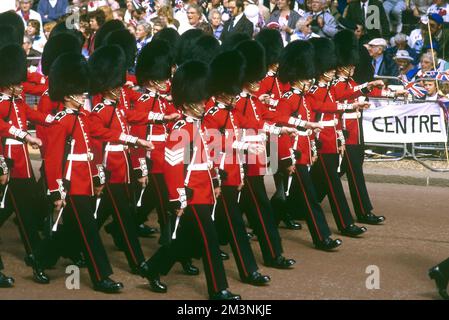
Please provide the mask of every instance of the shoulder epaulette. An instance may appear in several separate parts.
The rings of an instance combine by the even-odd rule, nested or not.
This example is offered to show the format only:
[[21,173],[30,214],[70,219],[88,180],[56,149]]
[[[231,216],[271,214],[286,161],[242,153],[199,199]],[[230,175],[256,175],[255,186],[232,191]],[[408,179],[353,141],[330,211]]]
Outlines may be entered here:
[[106,106],[102,103],[100,103],[96,105],[92,110],[92,112],[100,113],[99,112]]
[[183,127],[186,123],[186,121],[184,120],[180,120],[178,121],[177,121],[173,127],[173,130],[177,130]]
[[54,121],[59,121],[67,115],[68,114],[64,111],[61,111],[57,113],[54,118]]
[[282,98],[287,99],[289,99],[293,94],[293,92],[292,91],[289,91],[285,92],[282,96]]
[[206,114],[213,115],[219,111],[219,108],[216,106],[214,106],[210,108],[206,113]]

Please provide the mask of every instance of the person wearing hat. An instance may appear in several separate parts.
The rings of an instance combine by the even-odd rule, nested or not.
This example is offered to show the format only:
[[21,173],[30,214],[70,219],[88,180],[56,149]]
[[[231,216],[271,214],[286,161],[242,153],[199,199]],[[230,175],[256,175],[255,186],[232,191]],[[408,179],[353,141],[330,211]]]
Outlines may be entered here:
[[[157,212],[161,233],[159,241],[159,245],[170,245],[172,232],[171,219],[167,208],[168,198],[168,193],[163,173],[164,156],[166,141],[166,136],[169,131],[168,123],[156,123],[143,125],[132,125],[130,133],[138,137],[154,143],[154,150],[147,152],[142,149],[131,149],[131,159],[135,176],[140,186],[136,194],[137,204],[137,224],[140,225],[147,221],[149,213],[155,208]],[[174,61],[169,44],[163,40],[154,40],[143,48],[137,60],[136,71],[137,83],[145,90],[134,106],[134,110],[141,112],[155,112],[167,115],[172,115],[178,113],[171,102],[166,99],[166,93],[170,90],[169,85],[171,78]],[[191,264],[190,258],[181,261],[184,272],[189,275],[199,275],[199,269]]]
[[388,55],[384,54],[387,47],[387,42],[382,38],[376,38],[371,40],[371,41],[364,45],[367,49],[369,54],[371,57],[371,63],[374,76],[397,76],[398,72],[396,65],[392,59]]
[[239,143],[239,132],[242,127],[248,125],[246,119],[241,119],[239,113],[234,109],[235,97],[242,91],[245,61],[243,56],[238,51],[232,50],[218,55],[212,62],[210,66],[210,73],[208,82],[209,92],[212,97],[210,101],[210,107],[206,113],[203,121],[205,129],[213,139],[214,144],[210,144],[216,154],[214,160],[221,187],[221,193],[218,198],[214,214],[216,227],[221,245],[230,244],[236,262],[240,277],[243,282],[258,286],[266,284],[270,281],[270,277],[259,273],[257,264],[247,236],[242,214],[239,208],[238,195],[243,185],[244,177],[243,165],[239,153],[245,150],[254,153],[262,151],[257,144]]
[[[87,112],[83,108],[86,99],[85,94],[89,88],[89,72],[87,63],[81,54],[72,52],[63,54],[56,59],[49,70],[49,96],[52,101],[59,102],[64,105],[63,110],[56,114],[53,125],[48,129],[47,134],[48,143],[52,146],[51,152],[45,152],[45,173],[51,200],[54,206],[55,212],[62,213],[64,222],[64,228],[58,228],[51,240],[47,245],[47,251],[54,251],[55,247],[75,246],[82,250],[86,259],[89,272],[94,289],[106,293],[117,293],[124,287],[122,283],[113,281],[110,276],[113,272],[106,252],[100,237],[94,216],[94,209],[92,201],[94,194],[94,176],[97,172],[97,168],[92,163],[92,150],[91,127]],[[108,139],[119,140],[122,133],[110,131]]]
[[[89,65],[91,78],[90,85],[90,93],[102,101],[94,106],[89,116],[89,120],[93,127],[91,131],[94,156],[94,162],[97,168],[104,170],[106,177],[106,182],[96,186],[97,190],[96,194],[100,202],[97,207],[98,217],[97,222],[99,230],[111,214],[114,222],[105,228],[112,236],[117,246],[124,251],[131,271],[144,276],[142,264],[145,260],[138,237],[136,225],[131,210],[133,206],[131,179],[132,166],[129,160],[129,145],[142,147],[148,150],[153,150],[153,144],[145,139],[130,135],[129,129],[131,124],[144,125],[151,123],[160,123],[165,120],[174,118],[157,112],[140,112],[129,108],[121,100],[122,87],[125,83],[127,62],[123,51],[117,44],[98,48],[89,59]],[[110,131],[120,132],[120,141],[112,141],[107,138]]]
[[279,140],[279,171],[283,172],[288,181],[286,187],[287,199],[291,207],[300,203],[304,209],[307,224],[315,247],[320,250],[330,251],[341,245],[341,240],[331,238],[331,233],[322,209],[318,201],[310,173],[309,168],[316,160],[318,155],[314,139],[314,129],[319,130],[323,127],[314,121],[315,115],[312,109],[314,103],[313,96],[307,93],[315,75],[315,68],[313,60],[314,53],[313,47],[309,42],[301,41],[296,41],[289,44],[281,54],[279,69],[279,76],[282,81],[290,83],[291,89],[285,93],[279,103],[278,110],[289,118],[288,123],[299,130],[298,135],[294,138],[287,137]]
[[[359,222],[370,224],[379,224],[386,220],[384,216],[377,216],[372,213],[373,208],[367,188],[363,171],[363,134],[360,120],[362,115],[361,112],[353,108],[349,108],[341,115],[342,126],[345,138],[345,150],[341,172],[347,174],[349,187],[355,213]],[[377,80],[359,85],[352,79],[353,71],[359,63],[359,58],[357,40],[351,30],[343,30],[338,33],[334,39],[337,59],[336,79],[334,83],[334,88],[335,98],[338,102],[345,103],[354,103],[358,97],[365,95],[373,96],[381,94],[384,84],[382,80]],[[399,50],[398,53],[403,58],[404,54],[409,58],[405,61],[411,64],[412,59],[405,50]]]
[[397,65],[399,70],[399,74],[398,76],[403,82],[407,83],[413,81],[416,75],[419,70],[413,63],[413,59],[406,50],[398,50],[396,54],[393,58]]
[[153,278],[151,290],[162,293],[168,291],[166,286],[159,281],[160,274],[166,275],[179,258],[202,258],[209,296],[213,300],[238,300],[242,297],[229,291],[224,267],[220,254],[218,238],[212,218],[213,206],[220,191],[212,161],[205,131],[201,121],[205,112],[206,102],[210,96],[207,91],[208,67],[205,63],[198,61],[188,61],[178,68],[173,78],[172,91],[174,106],[182,112],[182,119],[175,123],[167,138],[165,151],[164,174],[169,196],[169,210],[177,216],[171,246],[161,246],[156,252],[146,263]]
[[0,51],[0,118],[11,125],[10,136],[4,136],[1,149],[7,167],[2,165],[3,173],[0,180],[0,184],[4,186],[0,205],[7,213],[14,211],[17,217],[19,229],[26,252],[25,262],[33,268],[33,278],[35,282],[45,284],[49,283],[49,278],[44,272],[38,255],[41,242],[35,219],[37,213],[35,204],[36,184],[26,142],[32,142],[36,146],[43,144],[39,138],[32,138],[28,132],[27,122],[38,123],[42,125],[48,125],[54,119],[32,109],[22,99],[23,83],[26,79],[26,54],[20,45],[12,44],[3,47]]
[[327,196],[338,228],[342,235],[353,237],[357,237],[364,233],[367,229],[364,227],[360,227],[355,224],[345,195],[339,173],[345,150],[345,139],[342,126],[341,115],[346,109],[352,109],[365,108],[369,105],[365,103],[344,104],[340,103],[336,100],[335,86],[332,85],[335,75],[337,65],[337,61],[334,44],[331,40],[322,38],[310,39],[314,47],[314,59],[316,70],[316,75],[317,83],[309,90],[315,100],[315,104],[312,105],[312,110],[317,114],[316,118],[322,125],[325,128],[317,134],[317,146],[319,154],[318,160],[314,164],[311,171],[313,180],[315,184],[318,198],[320,202]]
[[425,17],[424,21],[422,21],[425,26],[424,32],[422,32],[423,44],[425,46],[430,46],[430,37],[428,33],[429,29],[432,37],[432,41],[436,41],[439,46],[440,58],[445,60],[449,60],[449,30],[446,28],[444,28],[444,20],[440,14],[432,13]]
[[[275,216],[265,188],[264,177],[267,171],[267,158],[266,151],[259,154],[248,154],[245,158],[245,173],[244,186],[242,190],[240,204],[242,211],[246,213],[250,224],[256,233],[261,249],[265,266],[283,269],[287,269],[294,265],[296,261],[282,256],[283,252],[280,235],[275,223]],[[295,134],[295,129],[275,125],[277,113],[268,110],[267,106],[259,100],[256,96],[260,88],[259,82],[263,79],[266,73],[265,53],[263,47],[254,40],[247,40],[239,44],[236,48],[245,58],[245,65],[243,90],[237,98],[235,109],[241,116],[256,124],[255,130],[246,130],[240,141],[244,143],[253,141],[265,149],[267,133],[275,135],[288,134]]]

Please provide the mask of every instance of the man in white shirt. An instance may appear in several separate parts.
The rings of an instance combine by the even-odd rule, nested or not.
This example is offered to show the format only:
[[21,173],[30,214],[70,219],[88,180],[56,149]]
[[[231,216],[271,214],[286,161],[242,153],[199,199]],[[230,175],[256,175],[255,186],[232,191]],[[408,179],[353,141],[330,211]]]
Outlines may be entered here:
[[16,12],[22,19],[24,23],[24,27],[27,28],[28,21],[31,20],[36,20],[40,22],[40,34],[44,35],[43,29],[43,25],[41,15],[37,12],[31,9],[31,8],[33,4],[33,0],[19,0],[19,8]]

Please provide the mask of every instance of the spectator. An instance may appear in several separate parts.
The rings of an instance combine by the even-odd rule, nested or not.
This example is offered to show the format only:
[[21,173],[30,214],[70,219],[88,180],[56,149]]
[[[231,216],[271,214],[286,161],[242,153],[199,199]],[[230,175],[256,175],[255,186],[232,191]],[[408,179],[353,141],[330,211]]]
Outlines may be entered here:
[[432,54],[426,53],[425,53],[421,55],[419,69],[416,76],[418,78],[423,77],[426,73],[426,72],[434,70],[433,58]]
[[47,41],[49,38],[50,34],[53,29],[57,24],[55,21],[51,21],[53,22],[49,22],[44,25],[44,35]]
[[[162,20],[158,17],[157,17],[152,20],[153,31],[153,35],[157,34],[160,31],[165,28],[165,25]],[[136,31],[137,33],[137,30]]]
[[21,17],[24,23],[25,28],[27,27],[29,20],[35,20],[39,21],[40,25],[40,27],[39,32],[43,34],[43,27],[41,15],[37,12],[31,9],[33,5],[33,0],[19,0],[19,9],[16,13]]
[[247,19],[243,12],[244,9],[243,0],[232,0],[228,2],[228,7],[231,13],[231,19],[225,22],[222,33],[220,39],[223,42],[230,36],[236,33],[242,33],[246,34],[250,37],[252,37],[254,32],[254,26],[252,22]]
[[291,37],[291,41],[298,40],[307,40],[311,38],[318,37],[319,37],[319,35],[315,33],[312,32],[311,23],[311,17],[309,16],[307,17],[300,17],[297,23],[295,31]]
[[178,21],[174,18],[173,11],[172,7],[167,5],[168,6],[163,6],[159,8],[157,12],[157,16],[161,19],[165,27],[172,28],[176,30],[178,29],[180,25],[179,21]]
[[425,78],[426,79],[422,81],[424,89],[427,91],[425,98],[425,100],[430,101],[437,101],[440,96],[438,92],[438,89],[437,85],[436,80]]
[[68,5],[68,0],[40,0],[38,6],[38,11],[40,14],[44,23],[51,21],[56,21],[62,16],[66,14]]
[[128,24],[127,29],[134,37],[136,34],[136,27],[134,25],[130,24]]
[[416,17],[420,17],[427,14],[427,11],[431,5],[433,1],[434,0],[410,0],[410,5],[409,3],[410,8],[412,11],[414,16]]
[[398,76],[398,70],[396,64],[392,58],[385,54],[384,54],[387,47],[387,42],[382,38],[375,38],[365,45],[371,58],[371,64],[374,71],[374,75],[381,76]]
[[46,42],[46,39],[43,33],[40,33],[41,28],[40,24],[41,23],[37,20],[30,19],[27,25],[27,27],[25,31],[26,35],[32,39],[33,45],[33,49],[38,51],[42,53]]
[[139,53],[142,48],[148,43],[151,41],[152,35],[152,28],[150,24],[145,21],[141,21],[137,24],[135,33],[137,48],[137,52]]
[[208,2],[206,13],[208,17],[209,17],[212,10],[217,10],[221,15],[225,10],[225,9],[223,5],[221,0],[210,0],[212,1]]
[[422,17],[420,21],[419,28],[412,30],[408,38],[408,46],[413,49],[416,53],[418,55],[419,55],[422,49],[424,44],[423,35],[425,35],[427,31],[427,17]]
[[312,0],[312,24],[311,22],[312,27],[312,31],[320,36],[324,37],[333,38],[338,31],[338,26],[336,20],[328,10],[326,10],[326,0]]
[[279,24],[280,31],[284,44],[285,45],[290,42],[290,37],[295,31],[296,25],[300,16],[297,12],[293,11],[294,0],[278,0],[277,5],[278,9],[271,13],[270,19],[269,19],[268,23],[275,22]]
[[267,6],[270,12],[270,14],[277,10],[278,10],[277,1],[278,0],[269,0],[269,6]]
[[31,72],[35,72],[36,71],[40,61],[41,54],[42,53],[32,48],[33,44],[33,42],[31,38],[25,35],[23,43],[23,48],[26,54],[27,58],[27,68],[29,68]]
[[124,17],[124,20],[126,24],[129,24],[133,16],[133,13],[136,8],[134,6],[133,0],[126,0],[126,9]]
[[91,13],[89,13],[89,24],[91,33],[90,36],[88,43],[88,49],[89,55],[91,55],[95,49],[94,46],[96,33],[100,28],[106,21],[105,18],[105,12],[99,9]]
[[385,10],[386,15],[390,25],[390,31],[394,33],[400,33],[402,30],[402,11],[406,10],[406,5],[404,0],[386,0],[383,2],[383,6]]
[[434,13],[429,16],[422,29],[423,46],[430,46],[430,38],[428,34],[428,30],[430,29],[432,40],[437,42],[439,46],[440,57],[445,60],[449,60],[449,29],[443,28],[444,23],[443,18],[439,15]]
[[395,56],[398,51],[401,50],[406,50],[413,59],[413,63],[416,64],[418,63],[419,59],[418,55],[415,50],[409,47],[407,40],[408,40],[407,35],[406,35],[402,33],[397,33],[392,39],[393,43],[392,47],[386,50],[387,54],[391,56]]
[[117,9],[119,10],[114,10],[113,13],[113,18],[114,20],[118,20],[124,22],[125,11],[122,9]]
[[443,18],[444,22],[449,22],[449,5],[448,5],[446,0],[434,0],[432,5],[428,8],[427,13],[428,15],[435,14],[439,15]]
[[431,48],[430,44],[423,47],[424,53],[428,53],[432,55],[433,55],[436,66],[434,69],[438,71],[445,71],[449,69],[449,63],[445,60],[438,57],[439,47],[438,43],[434,41]]
[[418,68],[414,66],[413,62],[414,58],[410,56],[408,51],[404,50],[398,50],[394,58],[393,58],[396,63],[397,66],[399,71],[399,75],[398,75],[401,80],[405,82],[409,82],[413,81],[415,77],[419,70]]
[[213,30],[213,34],[216,39],[220,39],[221,34],[223,30],[223,24],[221,19],[222,15],[218,9],[212,8],[209,12],[209,14],[208,19],[210,23]]
[[[382,4],[379,0],[354,0],[349,3],[344,12],[343,16],[357,24],[363,25],[365,27],[365,31],[367,35],[370,39],[378,37],[382,37],[387,38],[389,35],[390,28],[388,20],[384,8]],[[375,10],[368,10],[374,6],[378,8],[380,17],[380,21],[373,16],[376,12]],[[377,26],[375,22],[381,22]]]
[[187,11],[187,22],[182,23],[180,21],[179,34],[183,34],[184,32],[188,30],[197,28],[200,23],[202,20],[202,9],[199,5],[195,4],[193,4],[188,6]]
[[269,9],[269,8],[264,5],[262,0],[253,0],[254,4],[258,6],[261,17],[262,17],[265,24],[268,23],[271,13]]

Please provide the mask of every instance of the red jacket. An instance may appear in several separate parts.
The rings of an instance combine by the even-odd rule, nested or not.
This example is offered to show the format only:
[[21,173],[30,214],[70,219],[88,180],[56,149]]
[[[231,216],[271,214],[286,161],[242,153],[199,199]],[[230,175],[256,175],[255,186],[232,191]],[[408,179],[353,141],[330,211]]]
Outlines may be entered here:
[[[143,176],[146,170],[152,173],[163,173],[166,135],[168,130],[165,124],[159,123],[161,124],[148,124],[132,125],[130,132],[131,134],[145,140],[151,141],[155,147],[152,151],[147,151],[141,148],[137,149],[135,148],[131,149],[131,156],[132,166],[135,171],[138,171],[138,174]],[[166,115],[178,112],[172,104],[168,102],[156,93],[151,91],[143,94],[140,97],[134,104],[134,110],[140,112],[144,112],[148,114],[150,112],[162,114]],[[151,159],[151,168],[146,168],[146,158]]]
[[41,74],[37,72],[32,72],[34,73],[27,73],[27,79],[23,84],[22,82],[23,88],[23,94],[28,94],[37,96],[41,96],[48,88],[48,81],[47,77],[46,77]]
[[[27,131],[27,121],[38,123],[42,125],[47,125],[53,121],[53,117],[45,115],[37,111],[33,110],[20,98],[13,99],[9,96],[4,94],[0,94],[0,118],[9,123],[16,128],[23,131]],[[31,163],[29,156],[27,145],[21,141],[9,138],[5,140],[3,150],[4,157],[13,160],[13,166],[11,169],[11,178],[31,178],[33,174]]]
[[216,173],[213,167],[213,163],[209,156],[209,149],[205,140],[205,134],[200,120],[185,115],[183,119],[175,123],[167,139],[165,151],[164,174],[170,201],[174,207],[183,208],[188,205],[199,204],[211,204],[215,203],[214,188],[214,183],[211,178],[216,178]]
[[276,73],[272,72],[273,71],[268,71],[264,79],[259,82],[260,88],[256,96],[259,96],[263,94],[269,94],[274,101],[279,101],[282,96],[286,91],[290,90],[290,84],[281,83],[277,77]]

